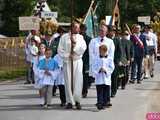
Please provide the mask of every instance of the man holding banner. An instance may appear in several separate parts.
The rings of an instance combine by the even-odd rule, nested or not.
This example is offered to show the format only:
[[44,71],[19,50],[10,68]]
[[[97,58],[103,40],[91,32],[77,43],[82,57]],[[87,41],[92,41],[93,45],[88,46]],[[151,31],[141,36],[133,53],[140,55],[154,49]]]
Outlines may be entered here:
[[[73,22],[72,25],[72,34],[71,36],[71,32],[64,34],[60,39],[59,45],[58,48],[58,54],[62,57],[63,61],[64,73],[65,84],[66,98],[67,104],[66,109],[72,109],[74,104],[75,104],[77,109],[81,109],[81,107],[80,103],[82,90],[83,82],[83,77],[82,70],[83,66],[82,57],[86,49],[86,44],[82,35],[79,34],[80,28],[80,24],[76,22]],[[71,41],[73,45],[73,54],[71,54]],[[71,65],[73,61],[73,72],[71,66]],[[73,74],[73,80],[72,82],[71,75],[72,74]],[[71,73],[72,71],[73,73]]]

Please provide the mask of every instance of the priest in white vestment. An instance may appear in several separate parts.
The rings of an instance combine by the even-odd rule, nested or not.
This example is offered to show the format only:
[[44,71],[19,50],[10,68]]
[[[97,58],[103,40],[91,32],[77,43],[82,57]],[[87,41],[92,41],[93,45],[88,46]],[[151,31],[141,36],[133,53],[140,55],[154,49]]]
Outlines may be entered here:
[[[82,90],[83,82],[83,76],[82,72],[83,64],[82,57],[86,49],[86,44],[82,35],[79,34],[80,27],[79,23],[74,22],[72,26],[72,37],[70,32],[63,35],[60,40],[58,48],[58,54],[62,57],[64,64],[63,63],[64,73],[65,84],[66,98],[67,105],[66,108],[68,109],[72,109],[74,104],[75,104],[77,109],[81,109],[81,105],[80,104]],[[71,85],[71,57],[73,60],[73,92],[72,94]],[[71,54],[71,40],[72,38],[73,47],[73,54]]]

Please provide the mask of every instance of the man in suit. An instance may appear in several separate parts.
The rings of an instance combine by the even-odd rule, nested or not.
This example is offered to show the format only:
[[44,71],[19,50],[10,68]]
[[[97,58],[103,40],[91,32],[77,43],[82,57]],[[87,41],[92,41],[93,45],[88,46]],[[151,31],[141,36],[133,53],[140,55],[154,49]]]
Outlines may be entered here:
[[92,37],[89,37],[86,33],[87,28],[85,24],[81,24],[80,29],[80,34],[83,36],[87,46],[87,48],[82,58],[83,60],[83,84],[82,97],[85,98],[87,97],[88,89],[91,84],[91,81],[89,75],[89,49],[88,49],[91,38]]
[[133,25],[132,29],[132,33],[134,33],[130,36],[132,37],[130,38],[133,44],[134,50],[134,59],[132,63],[131,74],[131,78],[130,83],[134,83],[136,79],[137,81],[137,83],[140,84],[142,79],[141,76],[142,78],[142,64],[143,58],[146,54],[147,50],[146,49],[146,37],[142,34],[141,33],[141,26],[136,24],[137,25]]

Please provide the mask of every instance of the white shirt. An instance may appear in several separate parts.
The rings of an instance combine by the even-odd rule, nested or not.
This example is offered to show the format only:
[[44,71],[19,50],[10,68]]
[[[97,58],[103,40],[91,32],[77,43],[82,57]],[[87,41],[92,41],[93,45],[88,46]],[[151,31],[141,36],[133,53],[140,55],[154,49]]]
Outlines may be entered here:
[[147,46],[154,46],[157,51],[157,38],[156,34],[155,34],[151,32],[146,33],[145,31],[144,35],[146,36],[146,40]]

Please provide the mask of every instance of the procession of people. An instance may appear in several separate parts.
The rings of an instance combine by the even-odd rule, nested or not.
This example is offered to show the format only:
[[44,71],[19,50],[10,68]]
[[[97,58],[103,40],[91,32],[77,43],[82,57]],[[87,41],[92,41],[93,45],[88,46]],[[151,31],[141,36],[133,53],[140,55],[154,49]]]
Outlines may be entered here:
[[101,110],[112,106],[112,98],[116,97],[118,89],[125,90],[128,84],[134,84],[136,80],[138,84],[143,84],[143,80],[154,76],[154,64],[156,59],[157,49],[157,37],[150,26],[145,26],[143,31],[140,25],[136,24],[133,25],[130,32],[128,29],[120,30],[113,26],[108,26],[104,23],[100,23],[99,26],[98,36],[94,38],[89,37],[86,33],[87,28],[85,24],[82,24],[76,21],[74,21],[71,26],[70,30],[66,32],[62,27],[59,27],[57,33],[52,34],[46,33],[41,37],[36,30],[32,30],[30,34],[26,39],[26,43],[25,47],[26,51],[26,59],[28,67],[28,70],[26,83],[33,83],[35,88],[39,91],[40,103],[39,103],[42,107],[47,108],[52,104],[52,95],[55,95],[55,89],[59,88],[60,100],[60,106],[64,107],[67,109],[73,109],[75,104],[75,106],[78,110],[82,109],[81,102],[81,97],[85,98],[90,95],[88,90],[91,86],[95,85],[97,94],[96,93],[97,99],[96,106],[98,110]]

